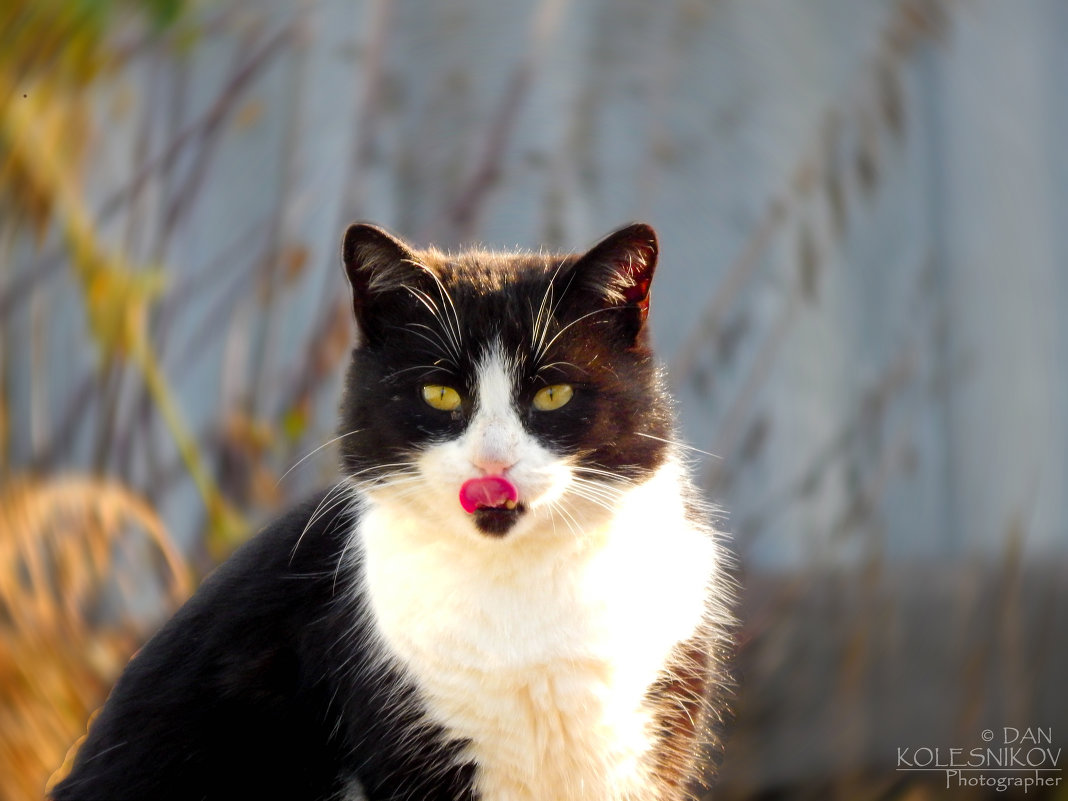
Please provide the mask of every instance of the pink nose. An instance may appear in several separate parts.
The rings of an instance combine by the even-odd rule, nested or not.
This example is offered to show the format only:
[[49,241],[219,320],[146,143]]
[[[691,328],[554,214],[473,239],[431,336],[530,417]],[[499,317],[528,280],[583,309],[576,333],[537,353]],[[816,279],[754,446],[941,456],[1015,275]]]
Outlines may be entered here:
[[484,476],[504,475],[514,464],[514,462],[508,462],[498,459],[486,458],[488,459],[475,459],[473,463],[475,467],[482,471]]

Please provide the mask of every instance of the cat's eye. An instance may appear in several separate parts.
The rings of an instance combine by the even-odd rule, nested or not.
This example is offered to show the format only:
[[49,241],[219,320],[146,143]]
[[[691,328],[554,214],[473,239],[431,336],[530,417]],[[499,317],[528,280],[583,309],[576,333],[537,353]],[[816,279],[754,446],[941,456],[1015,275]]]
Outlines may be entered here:
[[442,385],[424,385],[422,388],[422,395],[425,402],[433,408],[443,411],[453,411],[460,407],[461,403],[461,398],[458,392],[454,389],[450,387]]
[[556,410],[564,406],[572,399],[574,393],[572,385],[567,384],[557,384],[544,387],[535,394],[533,400],[533,407],[540,411],[551,411]]

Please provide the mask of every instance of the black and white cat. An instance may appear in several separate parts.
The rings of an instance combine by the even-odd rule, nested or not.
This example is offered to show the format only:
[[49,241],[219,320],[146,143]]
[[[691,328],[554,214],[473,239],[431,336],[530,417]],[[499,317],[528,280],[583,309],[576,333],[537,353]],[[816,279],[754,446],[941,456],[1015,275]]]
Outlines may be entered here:
[[671,801],[693,797],[708,774],[726,696],[732,593],[722,546],[693,490],[674,436],[672,407],[649,346],[646,321],[658,243],[649,225],[631,224],[579,256],[413,250],[380,229],[358,223],[347,230],[342,249],[358,330],[341,411],[342,481],[270,525],[207,579],[197,593],[131,662],[87,736],[69,776],[53,790],[54,799],[348,799],[434,801]]

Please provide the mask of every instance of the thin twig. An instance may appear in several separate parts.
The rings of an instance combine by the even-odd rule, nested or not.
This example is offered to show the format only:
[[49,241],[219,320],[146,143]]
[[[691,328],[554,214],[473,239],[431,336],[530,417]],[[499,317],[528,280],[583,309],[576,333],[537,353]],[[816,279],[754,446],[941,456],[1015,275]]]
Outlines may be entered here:
[[[281,30],[237,72],[222,87],[215,100],[203,115],[176,135],[161,154],[142,166],[126,186],[117,191],[101,204],[99,212],[94,215],[98,225],[104,225],[120,210],[135,199],[146,183],[157,174],[166,174],[173,170],[187,146],[200,140],[206,132],[220,127],[234,107],[237,99],[246,92],[259,73],[289,39],[292,29],[288,26]],[[0,297],[0,317],[6,317],[13,308],[25,302],[25,296],[41,283],[55,276],[67,263],[65,246],[59,243],[50,248],[42,257],[36,269],[25,273],[14,280]]]
[[[278,301],[279,289],[284,280],[285,248],[293,226],[292,196],[297,193],[293,188],[297,182],[299,169],[298,161],[304,111],[303,101],[307,79],[308,46],[294,47],[295,64],[289,68],[288,104],[283,147],[281,185],[284,189],[277,198],[262,260],[264,267],[259,284],[262,289],[257,327],[244,401],[249,417],[254,418],[263,411],[263,400],[268,397],[267,383],[271,375],[268,364],[275,352],[274,344],[281,328],[277,322],[280,307]],[[307,38],[298,34],[297,41]],[[306,12],[306,0],[302,5]]]
[[710,462],[704,476],[704,485],[712,489],[717,486],[732,455],[744,425],[755,404],[755,398],[769,376],[779,352],[795,319],[800,302],[800,289],[793,284],[772,329],[765,338],[740,389],[733,399],[723,418],[723,422],[712,451],[721,456],[721,460]]
[[543,0],[536,8],[527,52],[515,67],[507,82],[495,113],[490,120],[482,156],[466,184],[462,187],[448,212],[448,219],[459,238],[466,240],[473,237],[479,216],[489,193],[498,182],[507,150],[521,110],[525,104],[535,77],[540,68],[549,38],[559,23],[562,7],[561,0]]
[[[862,128],[869,124],[871,99],[884,93],[888,77],[919,44],[942,34],[945,26],[946,0],[901,0],[888,16],[878,47],[858,74],[860,78],[820,116],[821,125],[792,171],[786,185],[767,206],[756,229],[746,242],[693,329],[685,338],[670,366],[677,383],[694,368],[708,342],[718,331],[723,319],[740,292],[754,274],[763,254],[798,206],[808,203],[810,187],[826,179],[836,188],[829,199],[833,208],[843,200],[834,193],[840,191],[844,172],[852,165],[834,164],[825,141],[828,137],[822,121],[848,119],[854,127]],[[891,109],[890,127],[901,125],[899,105]]]
[[696,327],[686,338],[670,365],[669,373],[676,384],[692,371],[710,339],[718,332],[721,322],[728,310],[734,307],[736,298],[749,281],[760,264],[762,255],[786,219],[787,202],[777,197],[770,203],[757,228],[714,292],[711,301],[701,316]]

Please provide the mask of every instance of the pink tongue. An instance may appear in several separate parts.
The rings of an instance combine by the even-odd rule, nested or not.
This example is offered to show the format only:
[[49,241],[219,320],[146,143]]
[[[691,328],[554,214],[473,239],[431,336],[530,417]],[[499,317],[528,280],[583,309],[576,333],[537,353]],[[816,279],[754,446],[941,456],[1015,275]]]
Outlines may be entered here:
[[518,500],[518,490],[510,481],[500,476],[486,476],[486,477],[470,479],[463,484],[460,490],[459,497],[461,505],[466,512],[472,513],[481,508],[500,508],[510,501],[514,502]]

